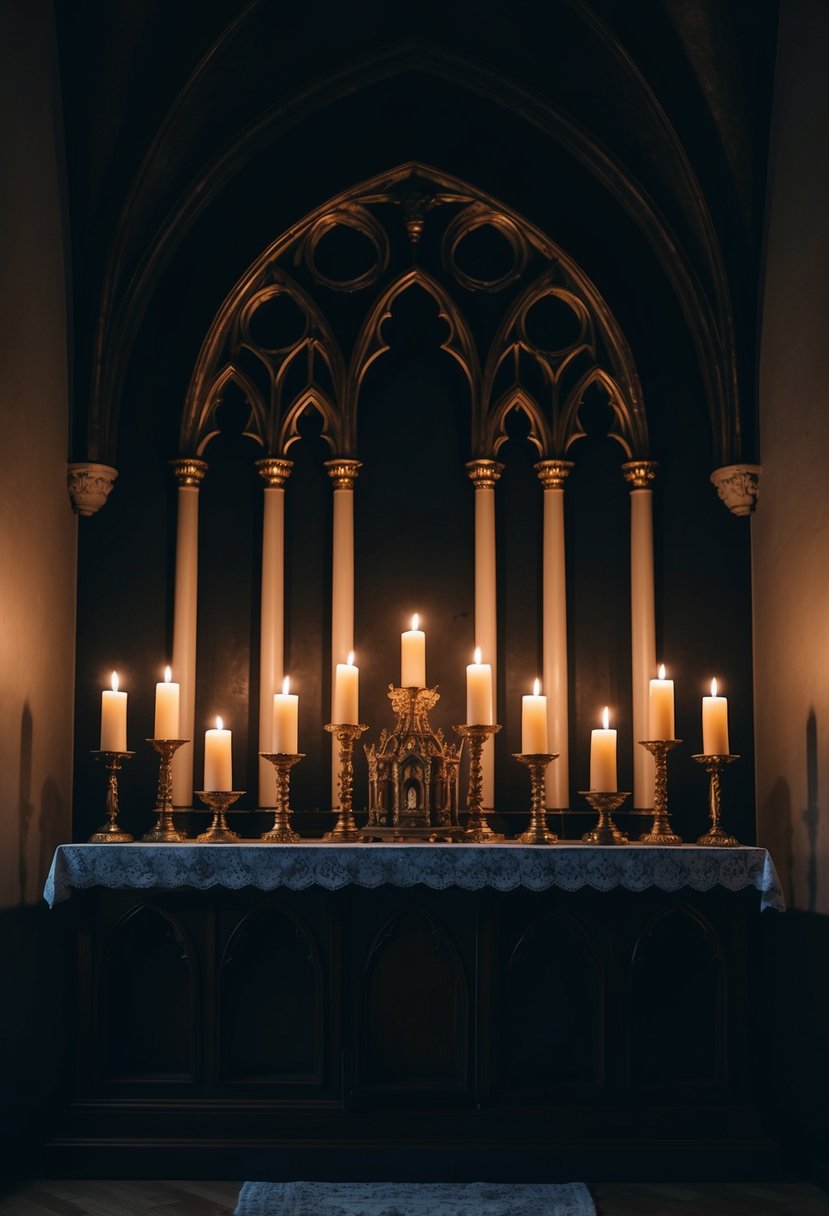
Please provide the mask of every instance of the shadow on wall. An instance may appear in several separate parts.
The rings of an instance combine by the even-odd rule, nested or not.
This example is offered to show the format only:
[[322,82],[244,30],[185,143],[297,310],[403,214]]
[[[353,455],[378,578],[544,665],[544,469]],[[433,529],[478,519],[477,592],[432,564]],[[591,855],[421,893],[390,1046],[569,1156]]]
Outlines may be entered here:
[[794,880],[793,825],[790,788],[788,782],[782,777],[778,777],[768,797],[763,804],[761,818],[763,839],[759,842],[768,849],[778,873],[788,907],[794,906]]
[[807,719],[806,730],[806,780],[807,802],[802,818],[807,830],[808,848],[807,881],[807,911],[814,912],[817,906],[817,841],[819,818],[818,788],[817,731],[815,710],[812,706]]
[[18,817],[19,821],[18,842],[18,870],[19,902],[22,907],[26,901],[28,873],[27,852],[29,831],[35,808],[31,798],[33,755],[33,721],[30,707],[26,701],[21,715]]
[[19,904],[22,908],[28,902],[37,902],[57,844],[61,842],[68,809],[57,782],[51,775],[46,777],[41,788],[40,809],[37,821],[39,836],[37,872],[29,875],[29,849],[31,828],[36,817],[36,806],[32,799],[33,763],[33,720],[28,701],[24,706],[21,717],[18,816],[18,882]]

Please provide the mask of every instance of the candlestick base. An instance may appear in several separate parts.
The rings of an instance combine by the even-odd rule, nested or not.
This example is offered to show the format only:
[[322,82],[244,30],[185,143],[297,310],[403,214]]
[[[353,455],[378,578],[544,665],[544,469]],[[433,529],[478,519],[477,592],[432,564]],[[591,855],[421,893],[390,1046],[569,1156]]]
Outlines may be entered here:
[[285,844],[298,842],[301,838],[291,825],[291,813],[289,809],[290,769],[303,758],[305,754],[295,753],[259,753],[260,756],[270,762],[274,767],[276,775],[276,804],[273,825],[271,829],[261,834],[259,840],[269,843]]
[[713,755],[697,754],[692,756],[693,760],[701,765],[709,774],[709,813],[711,824],[710,830],[698,838],[696,844],[704,846],[733,848],[741,846],[739,840],[721,827],[721,787],[720,774],[727,765],[739,759],[739,755],[733,754]]
[[454,730],[469,742],[470,763],[467,796],[467,805],[468,815],[462,838],[467,842],[476,843],[492,843],[504,840],[504,835],[494,832],[487,821],[487,812],[483,809],[482,774],[481,756],[484,743],[488,737],[500,731],[500,725],[468,724],[455,725]]
[[146,739],[160,756],[159,774],[155,809],[157,817],[154,827],[142,837],[142,841],[158,843],[183,842],[188,839],[186,833],[176,828],[173,818],[172,785],[172,757],[177,750],[190,740]]
[[88,843],[102,844],[134,842],[134,838],[130,833],[123,831],[117,821],[119,805],[118,773],[122,766],[122,762],[133,757],[135,753],[130,751],[118,752],[95,750],[90,752],[97,761],[103,762],[108,771],[107,788],[105,803],[107,822],[88,838]]
[[330,723],[325,726],[326,731],[335,735],[339,744],[339,763],[338,780],[340,799],[338,818],[333,829],[322,836],[324,841],[342,842],[361,841],[365,835],[357,828],[352,811],[353,783],[353,749],[355,741],[369,728],[365,724],[342,724]]
[[531,792],[531,815],[529,827],[515,839],[521,844],[539,845],[557,843],[558,837],[547,827],[547,815],[545,805],[545,785],[544,781],[546,770],[550,763],[559,757],[557,753],[513,753],[514,758],[528,767],[530,772]]
[[617,828],[613,820],[613,814],[629,796],[629,792],[578,791],[598,814],[598,822],[595,828],[582,835],[582,842],[601,845],[625,845],[629,843],[628,837]]
[[670,823],[668,813],[667,770],[667,754],[684,741],[677,739],[641,741],[640,743],[654,758],[656,768],[655,779],[653,818],[651,829],[639,837],[639,842],[647,845],[674,846],[682,844],[682,838],[674,832]]
[[199,834],[196,838],[197,843],[237,843],[241,838],[238,833],[229,828],[226,819],[226,813],[229,807],[241,797],[245,791],[194,791],[200,800],[208,806],[213,813],[213,818],[210,826],[206,832]]

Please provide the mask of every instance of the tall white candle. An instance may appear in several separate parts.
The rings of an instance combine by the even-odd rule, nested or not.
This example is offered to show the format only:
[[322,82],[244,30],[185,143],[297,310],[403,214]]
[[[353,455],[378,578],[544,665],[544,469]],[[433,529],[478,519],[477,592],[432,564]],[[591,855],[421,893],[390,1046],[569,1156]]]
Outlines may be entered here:
[[467,665],[467,724],[484,725],[493,725],[492,675],[491,665],[482,663],[480,647],[474,650],[474,663]]
[[665,667],[662,663],[659,668],[659,678],[649,680],[649,727],[648,740],[675,739],[675,701],[673,681],[665,679]]
[[127,752],[127,693],[119,690],[118,672],[112,671],[112,690],[102,691],[100,750],[110,752]]
[[593,729],[591,739],[590,774],[590,790],[598,792],[614,792],[618,789],[617,776],[617,731],[609,728],[609,710],[606,706],[603,712],[603,729]]
[[728,705],[727,698],[717,695],[717,679],[713,678],[711,684],[711,695],[702,697],[702,713],[703,755],[729,755],[728,717]]
[[232,791],[232,738],[230,729],[224,729],[221,717],[216,716],[216,729],[208,729],[205,733],[204,768],[204,790],[208,792],[215,791]]
[[410,630],[404,631],[401,635],[401,687],[426,687],[425,633],[419,627],[419,615],[414,613]]
[[298,753],[298,695],[289,692],[289,676],[284,676],[282,692],[274,695],[273,712],[273,734],[272,747],[274,753],[293,754]]
[[359,723],[359,669],[354,664],[354,657],[353,652],[348,655],[348,662],[345,664],[337,663],[335,677],[334,716],[336,724],[350,724],[355,725]]
[[165,669],[165,678],[163,683],[159,682],[156,686],[154,733],[154,739],[178,739],[180,728],[180,685],[172,680],[171,669],[168,665]]
[[533,695],[522,696],[522,753],[527,754],[548,754],[547,708],[547,697],[540,694],[540,680],[535,678]]

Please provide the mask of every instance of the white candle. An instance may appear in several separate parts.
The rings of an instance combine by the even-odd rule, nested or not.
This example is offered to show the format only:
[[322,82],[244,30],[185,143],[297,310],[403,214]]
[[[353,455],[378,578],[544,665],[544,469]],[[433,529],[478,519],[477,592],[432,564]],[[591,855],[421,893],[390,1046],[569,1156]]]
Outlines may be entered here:
[[590,790],[598,792],[614,792],[618,790],[617,777],[617,731],[609,728],[609,710],[606,706],[603,712],[603,729],[593,729],[591,739],[590,772]]
[[727,698],[717,695],[717,681],[715,677],[711,683],[711,695],[702,697],[702,713],[703,755],[729,755],[728,719],[728,705]]
[[467,725],[493,725],[492,680],[491,665],[482,663],[480,648],[476,648],[474,654],[474,663],[467,666]]
[[168,665],[165,669],[165,681],[156,684],[154,739],[178,739],[180,727],[180,685],[171,679],[172,675],[171,669]]
[[675,738],[675,701],[673,681],[665,679],[665,667],[662,663],[659,668],[659,679],[650,679],[649,690],[649,740],[666,740]]
[[274,695],[273,714],[273,736],[272,747],[274,753],[293,754],[298,753],[298,695],[289,693],[289,676],[284,676],[282,692]]
[[401,687],[425,687],[426,681],[425,668],[425,633],[419,629],[419,615],[414,613],[410,630],[401,633]]
[[127,752],[127,693],[118,690],[119,684],[117,672],[112,672],[112,690],[104,690],[102,694],[100,750],[107,752]]
[[533,695],[523,695],[522,700],[522,754],[548,754],[547,716],[547,697],[540,694],[540,680],[535,678]]
[[347,664],[337,663],[335,677],[334,716],[336,724],[350,724],[355,725],[359,723],[359,670],[354,664],[354,656],[352,651],[349,655]]
[[204,790],[208,792],[217,791],[232,791],[232,748],[231,731],[223,728],[222,717],[216,717],[216,729],[208,729],[205,733],[204,768]]

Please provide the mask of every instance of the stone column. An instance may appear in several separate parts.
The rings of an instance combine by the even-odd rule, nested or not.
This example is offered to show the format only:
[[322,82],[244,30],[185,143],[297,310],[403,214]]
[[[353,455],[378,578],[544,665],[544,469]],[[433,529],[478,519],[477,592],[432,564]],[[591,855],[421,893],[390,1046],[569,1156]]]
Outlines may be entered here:
[[[259,472],[265,483],[264,493],[261,580],[259,732],[259,751],[269,753],[273,744],[273,695],[280,691],[284,672],[284,485],[292,470],[293,462],[283,458],[266,458],[256,462]],[[273,807],[276,801],[276,774],[272,764],[259,758],[258,806]]]
[[542,687],[547,698],[549,750],[559,752],[560,760],[548,767],[546,778],[546,806],[551,809],[567,809],[569,805],[569,746],[566,584],[566,564],[564,522],[564,490],[566,478],[574,464],[570,461],[550,459],[536,463],[535,467],[543,488],[542,657]]
[[198,519],[199,487],[209,467],[204,461],[186,458],[170,462],[178,483],[178,499],[172,657],[173,678],[180,684],[180,736],[190,741],[175,752],[172,764],[174,805],[189,807],[193,805],[193,744],[195,725],[195,694],[198,580]]
[[[466,470],[475,487],[475,645],[481,649],[482,661],[492,665],[494,715],[497,722],[497,628],[496,595],[495,485],[503,470],[503,464],[491,459],[479,459],[466,463]],[[490,737],[484,745],[482,757],[483,781],[483,807],[492,809],[494,805],[495,778],[494,737]]]
[[[331,720],[333,722],[334,679],[336,664],[346,662],[348,653],[354,649],[354,546],[353,489],[362,462],[355,459],[342,458],[326,461],[325,465],[333,483],[332,593],[331,636]],[[339,799],[337,776],[338,743],[332,734],[331,806],[337,807]]]
[[633,461],[622,465],[624,477],[631,487],[631,624],[632,710],[634,778],[633,805],[636,810],[653,808],[654,779],[655,771],[653,758],[645,749],[638,746],[639,741],[648,739],[649,680],[656,675],[655,611],[652,500],[652,485],[658,465],[651,461]]

